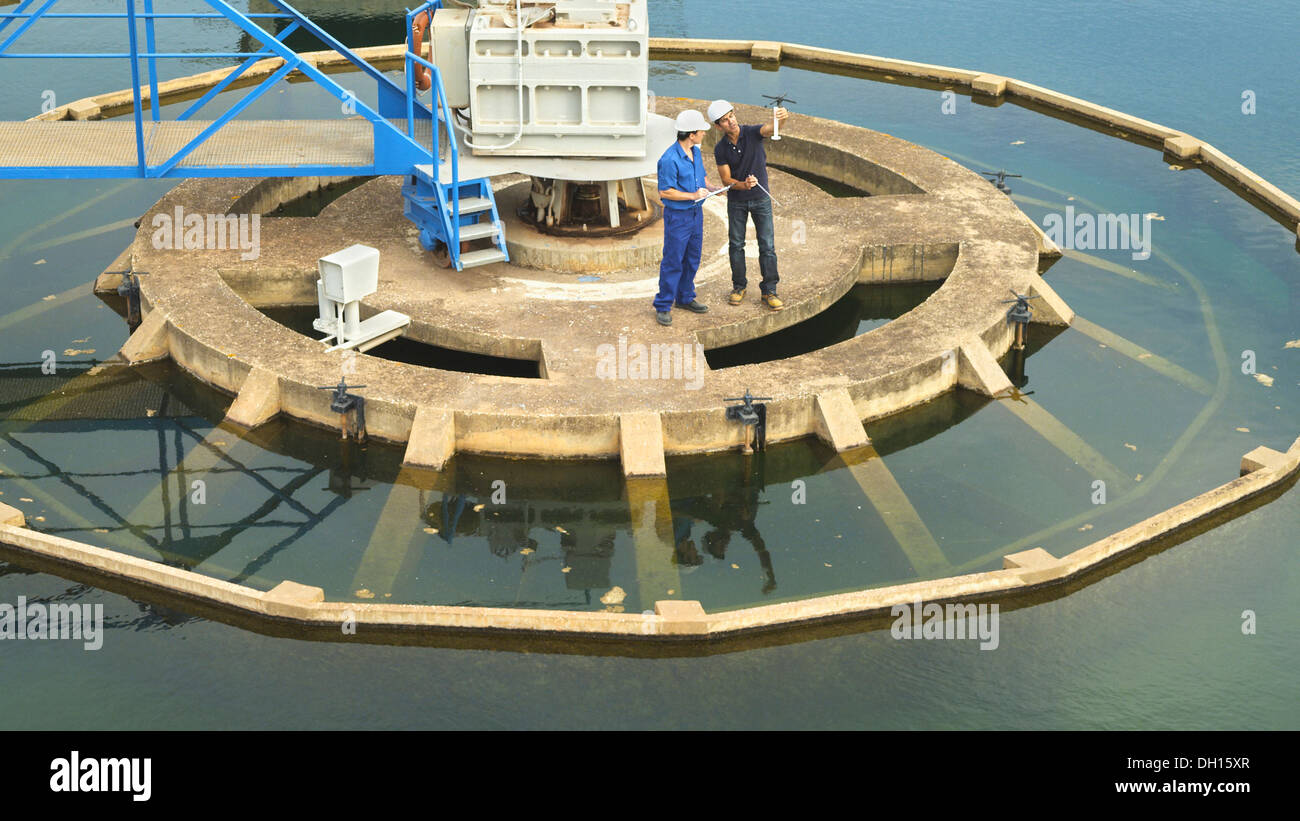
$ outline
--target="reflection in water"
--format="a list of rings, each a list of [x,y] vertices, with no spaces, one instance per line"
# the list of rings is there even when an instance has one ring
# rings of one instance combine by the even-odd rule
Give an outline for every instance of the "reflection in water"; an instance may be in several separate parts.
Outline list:
[[[767,594],[775,590],[777,583],[770,554],[756,524],[759,506],[767,503],[759,499],[766,486],[762,480],[763,452],[746,459],[747,471],[741,484],[724,484],[715,493],[676,500],[673,505],[673,520],[677,562],[688,567],[702,565],[704,561],[692,537],[696,524],[700,524],[705,552],[715,560],[725,561],[733,532],[737,532],[750,544],[758,558],[763,574],[762,593]]]

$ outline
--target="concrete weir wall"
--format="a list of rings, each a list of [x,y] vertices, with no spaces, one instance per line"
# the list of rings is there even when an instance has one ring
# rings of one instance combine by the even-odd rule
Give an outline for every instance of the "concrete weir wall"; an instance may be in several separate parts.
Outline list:
[[[1087,575],[1197,526],[1231,514],[1232,509],[1288,485],[1300,471],[1300,437],[1283,453],[1260,447],[1243,458],[1241,477],[1059,559],[1039,548],[1004,557],[1003,569],[710,614],[696,601],[657,601],[652,614],[327,602],[322,589],[285,580],[270,591],[260,591],[135,557],[26,529],[21,511],[0,503],[0,557],[16,559],[33,558],[56,569],[63,567],[93,579],[128,584],[135,589],[156,590],[198,602],[210,611],[266,629],[286,622],[307,629],[331,631],[339,641],[379,641],[401,632],[585,637],[620,640],[717,640],[749,633],[794,629],[812,624],[887,616],[894,605],[914,603],[963,603],[992,598],[1013,603],[1015,597],[1083,580]]]
[[[660,601],[650,614],[325,602],[322,589],[287,581],[265,592],[28,529],[21,511],[0,503],[0,557],[30,559],[54,569],[200,603],[212,613],[259,624],[330,630],[338,640],[363,640],[398,632],[577,637],[610,639],[713,640],[735,635],[886,615],[894,604],[963,602],[992,597],[1003,599],[1083,581],[1099,570],[1194,528],[1219,521],[1291,485],[1300,471],[1300,437],[1283,453],[1258,447],[1242,458],[1241,477],[1060,558],[1038,548],[1006,556],[1001,570],[709,614],[697,601]],[[809,69],[858,70],[959,85],[981,96],[1018,98],[1159,143],[1166,154],[1203,164],[1296,223],[1300,235],[1300,203],[1209,144],[1173,129],[1014,79],[972,71],[812,47],[771,42],[653,38],[652,57],[694,55],[774,65],[784,61]],[[1009,329],[1003,322],[989,327],[973,347],[961,346],[956,376],[940,356],[887,377],[890,384],[858,384],[845,396],[826,394],[799,406],[776,409],[776,426],[784,412],[791,426],[804,426],[852,406],[860,418],[870,418],[879,397],[931,392],[977,376],[990,351],[1007,349]],[[130,90],[79,100],[42,115],[39,119],[89,119],[127,114],[132,104]],[[152,313],[131,343],[139,361],[191,343],[183,335],[170,336],[167,320]],[[955,262],[956,247],[939,243],[914,251],[908,269],[919,279],[942,278]],[[160,84],[160,96],[165,103],[197,97],[234,69],[224,69]],[[448,414],[422,420],[431,460],[445,459],[450,453]],[[890,268],[900,249],[863,255],[860,279],[895,278]],[[383,69],[399,68],[403,62],[401,45],[360,50],[361,55]],[[224,378],[215,381],[234,392],[250,377],[267,381],[266,376],[227,360]],[[846,176],[846,158],[805,145],[827,176]],[[852,179],[852,184],[869,190],[904,189],[910,181],[878,175]],[[270,58],[255,65],[231,87],[252,85],[276,70],[282,61]],[[332,51],[308,56],[323,71],[343,71],[350,66]],[[618,432],[601,427],[605,447],[619,448]],[[415,422],[405,418],[379,421],[410,431]],[[193,357],[225,357],[218,351],[194,351]],[[665,438],[672,439],[674,424],[664,419]],[[344,635],[343,625],[356,625],[354,634]],[[794,138],[781,151],[797,149]],[[455,419],[457,429],[471,420]]]

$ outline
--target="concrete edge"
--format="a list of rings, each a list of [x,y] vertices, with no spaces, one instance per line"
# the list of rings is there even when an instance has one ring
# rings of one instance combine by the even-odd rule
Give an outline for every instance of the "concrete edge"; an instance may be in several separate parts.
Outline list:
[[[420,406],[416,409],[402,464],[440,471],[455,453],[455,416],[452,411]]]
[[[281,412],[281,396],[278,376],[262,368],[253,368],[246,377],[240,387],[236,398],[228,410],[225,420],[245,428],[253,429],[269,421]]]
[[[152,311],[144,317],[139,327],[135,329],[120,349],[119,354],[128,364],[133,365],[160,360],[169,357],[171,352],[168,339],[169,323],[162,311]]]
[[[659,413],[651,411],[637,411],[619,414],[619,450],[621,463],[625,477],[667,477],[662,418]]]
[[[698,601],[658,601],[652,614],[512,609],[432,605],[375,604],[325,601],[321,588],[285,580],[269,591],[261,591],[140,558],[27,529],[20,524],[22,512],[0,503],[0,541],[19,552],[202,601],[219,610],[306,626],[339,628],[340,641],[355,634],[358,627],[556,634],[615,638],[712,639],[748,632],[794,627],[834,619],[861,618],[887,614],[896,604],[948,602],[1026,593],[1046,585],[1062,584],[1197,523],[1220,514],[1291,479],[1300,469],[1300,436],[1282,458],[1125,529],[1057,560],[1040,547],[1005,556],[1003,569],[708,614]]]

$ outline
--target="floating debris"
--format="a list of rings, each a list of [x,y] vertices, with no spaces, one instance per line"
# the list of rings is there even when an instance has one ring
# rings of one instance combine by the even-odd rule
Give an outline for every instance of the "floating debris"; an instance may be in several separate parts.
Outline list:
[[[823,563],[824,567],[830,568],[833,566],[829,563],[825,563],[826,562]]]
[[[1137,474],[1135,478],[1136,483],[1137,482],[1141,482],[1143,478],[1143,474]]]
[[[63,355],[71,357],[76,356],[94,354],[96,349],[78,349],[68,348],[63,351]]]
[[[107,528],[93,528],[93,532],[102,534],[106,534],[110,532]]]
[[[1237,426],[1236,431],[1245,433],[1249,433],[1251,429],[1244,427],[1238,427]]]
[[[425,527],[422,531],[428,534],[436,534],[439,532],[437,528],[431,527]]]
[[[373,599],[375,596],[375,594],[367,589],[363,588],[355,591],[355,597],[363,599]]]
[[[32,498],[24,497],[20,497],[19,500],[20,502],[31,503],[34,501]]]
[[[1284,344],[1284,349],[1293,348],[1300,348],[1300,339],[1288,341]]]
[[[1021,145],[1025,144],[1025,141],[1021,140],[1016,140],[1018,141],[1013,141],[1009,144],[1012,145]]]
[[[739,565],[735,563],[733,563],[730,565],[732,569],[740,569]]]
[[[1172,164],[1168,166],[1170,170],[1184,170],[1185,166],[1180,165],[1176,164]]]
[[[1123,446],[1133,451],[1137,451],[1137,447],[1136,446],[1129,443],[1125,442]]]
[[[667,595],[675,595],[676,592],[675,589],[668,589],[666,592]]]
[[[571,572],[572,568],[567,566],[562,568],[561,567],[561,572],[566,574],[570,572]]]
[[[35,265],[39,265],[46,264],[46,260],[43,258],[38,260],[33,263]],[[54,297],[50,297],[48,298],[52,298]]]
[[[1274,382],[1274,378],[1264,374],[1255,373],[1255,380],[1267,387],[1271,387]]]
[[[525,547],[520,552],[520,554],[526,556],[531,554],[535,552],[533,548]]]
[[[52,301],[58,298],[56,295],[51,294],[46,296],[42,298],[42,301]]]
[[[555,531],[565,535],[569,535],[569,532],[562,527],[558,526],[555,526]]]
[[[157,409],[146,409],[146,416],[151,418],[157,415]]]
[[[44,516],[35,516],[34,515],[33,520],[37,522],[43,522],[46,520]]]
[[[1090,523],[1088,523],[1078,528],[1079,532],[1084,532],[1093,529],[1094,525]]]
[[[607,605],[619,605],[626,599],[626,593],[620,586],[615,586],[600,598],[601,603]]]
[[[481,512],[485,508],[485,504],[481,503],[474,506],[473,509],[474,512]]]
[[[1165,221],[1166,218],[1156,212],[1150,212],[1144,215],[1144,216],[1152,220],[1159,221]]]

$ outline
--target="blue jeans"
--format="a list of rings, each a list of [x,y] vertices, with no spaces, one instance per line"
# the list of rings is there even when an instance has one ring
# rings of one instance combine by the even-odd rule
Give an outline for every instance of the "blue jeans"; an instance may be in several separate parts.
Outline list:
[[[686,209],[665,208],[663,212],[664,232],[664,249],[661,263],[659,291],[653,302],[656,312],[668,312],[674,304],[690,304],[695,298],[694,280],[701,256],[703,224],[703,211],[697,206]]]
[[[729,233],[729,253],[733,290],[743,290],[747,285],[744,246],[748,218],[752,216],[757,236],[760,270],[762,278],[760,289],[763,294],[776,294],[779,278],[774,243],[774,223],[770,198],[765,196],[750,200],[728,199]]]

